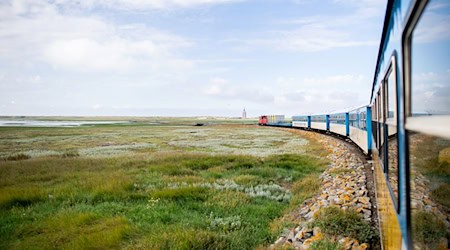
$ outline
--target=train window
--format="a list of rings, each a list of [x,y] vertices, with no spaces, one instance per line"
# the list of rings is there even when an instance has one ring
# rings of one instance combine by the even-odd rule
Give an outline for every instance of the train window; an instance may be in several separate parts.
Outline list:
[[[381,159],[383,159],[382,151],[383,139],[384,135],[383,130],[383,125],[382,127],[383,121],[383,114],[382,109],[383,111],[383,107],[382,103],[383,103],[381,91],[382,86],[379,91],[378,94],[378,108],[377,106],[378,112],[378,125],[377,123],[378,129],[378,149],[380,156]]]
[[[312,116],[311,119],[312,122],[325,122],[326,120],[326,116],[324,115],[319,115],[315,116]]]
[[[366,130],[366,108],[362,108],[364,109],[360,111],[359,116],[359,120],[358,118],[359,123],[359,127],[362,129]]]
[[[363,107],[358,109],[357,109],[349,113],[349,117],[351,125],[352,126],[356,127],[363,130],[366,130],[366,108],[368,107]]]
[[[377,134],[377,130],[376,123],[377,125],[376,116],[377,112],[376,107],[376,99],[374,103],[372,106],[372,132],[373,136],[374,148],[378,145],[376,145]]]
[[[387,107],[388,109],[388,113],[387,118],[388,118],[387,122],[392,124],[396,124],[396,111],[397,99],[396,94],[397,96],[395,75],[393,72],[394,69],[391,68],[387,82],[387,95],[388,103]],[[395,68],[395,65],[391,66]]]
[[[447,249],[448,245],[450,206],[450,81],[450,37],[448,32],[449,28],[450,6],[447,0],[430,0],[408,39],[412,44],[406,44],[406,51],[410,56],[409,80],[406,85],[408,95],[407,104],[408,115],[405,126],[408,136],[410,184],[411,196],[411,218],[412,238],[414,242],[414,249]]]
[[[388,156],[385,162],[387,171],[387,177],[390,189],[393,196],[394,203],[398,207],[398,182],[399,178],[398,159],[398,147],[397,124],[396,120],[397,106],[397,93],[396,89],[397,85],[396,76],[396,61],[395,57],[392,57],[391,64],[386,74],[385,79],[385,88],[386,106],[387,112],[385,137],[387,140],[385,147]]]
[[[330,115],[330,123],[341,124],[345,124],[346,117],[345,113],[342,113],[338,114],[334,114]]]

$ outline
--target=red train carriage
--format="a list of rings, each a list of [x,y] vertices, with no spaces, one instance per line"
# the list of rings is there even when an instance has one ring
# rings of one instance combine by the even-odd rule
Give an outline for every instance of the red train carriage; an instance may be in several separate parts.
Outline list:
[[[261,125],[266,125],[268,120],[267,117],[268,116],[261,116],[260,115],[258,124]]]

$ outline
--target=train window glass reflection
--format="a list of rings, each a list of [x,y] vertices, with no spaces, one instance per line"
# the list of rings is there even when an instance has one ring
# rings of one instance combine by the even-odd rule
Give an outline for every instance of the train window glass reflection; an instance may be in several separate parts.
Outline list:
[[[383,150],[382,148],[384,143],[384,138],[383,119],[383,112],[382,87],[378,93],[378,126],[379,130],[378,137],[379,137],[378,142],[379,147],[378,148],[380,156],[380,157],[383,161],[384,157]]]
[[[395,75],[392,68],[392,70],[389,75],[387,82],[388,88],[387,87],[388,109],[388,116],[387,114],[388,120],[392,123],[396,123],[396,108],[397,102],[396,93],[396,84]],[[391,66],[394,67],[396,66]],[[392,118],[394,119],[389,119]]]
[[[411,108],[405,125],[408,130],[409,152],[409,159],[411,199],[412,237],[414,241],[414,249],[447,249],[450,235],[450,180],[450,134],[449,130],[450,100],[450,38],[449,31],[450,6],[447,0],[432,0],[428,4],[412,34],[411,41],[411,80],[409,88]]]
[[[376,118],[377,111],[376,108],[376,101],[375,101],[371,108],[372,110],[372,132],[374,144],[375,144],[374,147],[376,147],[377,130],[376,123],[377,125]]]
[[[387,87],[385,88],[387,99],[387,117],[386,126],[387,149],[387,153],[388,155],[386,165],[387,163],[388,182],[394,199],[394,203],[398,206],[398,178],[399,174],[398,169],[398,158],[397,135],[397,127],[395,119],[397,101],[396,94],[396,85],[397,85],[395,73],[395,64],[391,65],[391,69],[386,77],[385,86]]]
[[[411,111],[413,116],[428,115],[450,115],[450,46],[449,23],[448,21],[450,17],[448,1],[431,1],[426,11],[420,20],[413,33],[411,51],[412,58],[411,93],[412,97],[411,104]],[[437,33],[442,30],[447,32]],[[432,34],[429,32],[437,32]]]

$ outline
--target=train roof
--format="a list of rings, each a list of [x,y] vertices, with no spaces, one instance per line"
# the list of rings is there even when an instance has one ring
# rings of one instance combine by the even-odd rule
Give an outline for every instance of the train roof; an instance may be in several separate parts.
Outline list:
[[[389,35],[388,31],[391,29],[390,24],[391,16],[393,12],[394,2],[393,0],[388,0],[386,8],[386,12],[383,27],[379,48],[377,59],[377,63],[375,69],[372,86],[371,95],[369,102],[370,104],[371,102],[374,94],[374,90],[377,83],[377,77],[381,67],[383,52],[384,54],[385,47],[389,39]]]

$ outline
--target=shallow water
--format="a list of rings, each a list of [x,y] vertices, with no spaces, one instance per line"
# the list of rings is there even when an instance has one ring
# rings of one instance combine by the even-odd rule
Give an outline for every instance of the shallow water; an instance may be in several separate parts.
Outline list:
[[[0,127],[75,127],[85,125],[90,125],[109,124],[126,123],[128,122],[120,121],[46,121],[26,120],[0,120]]]

